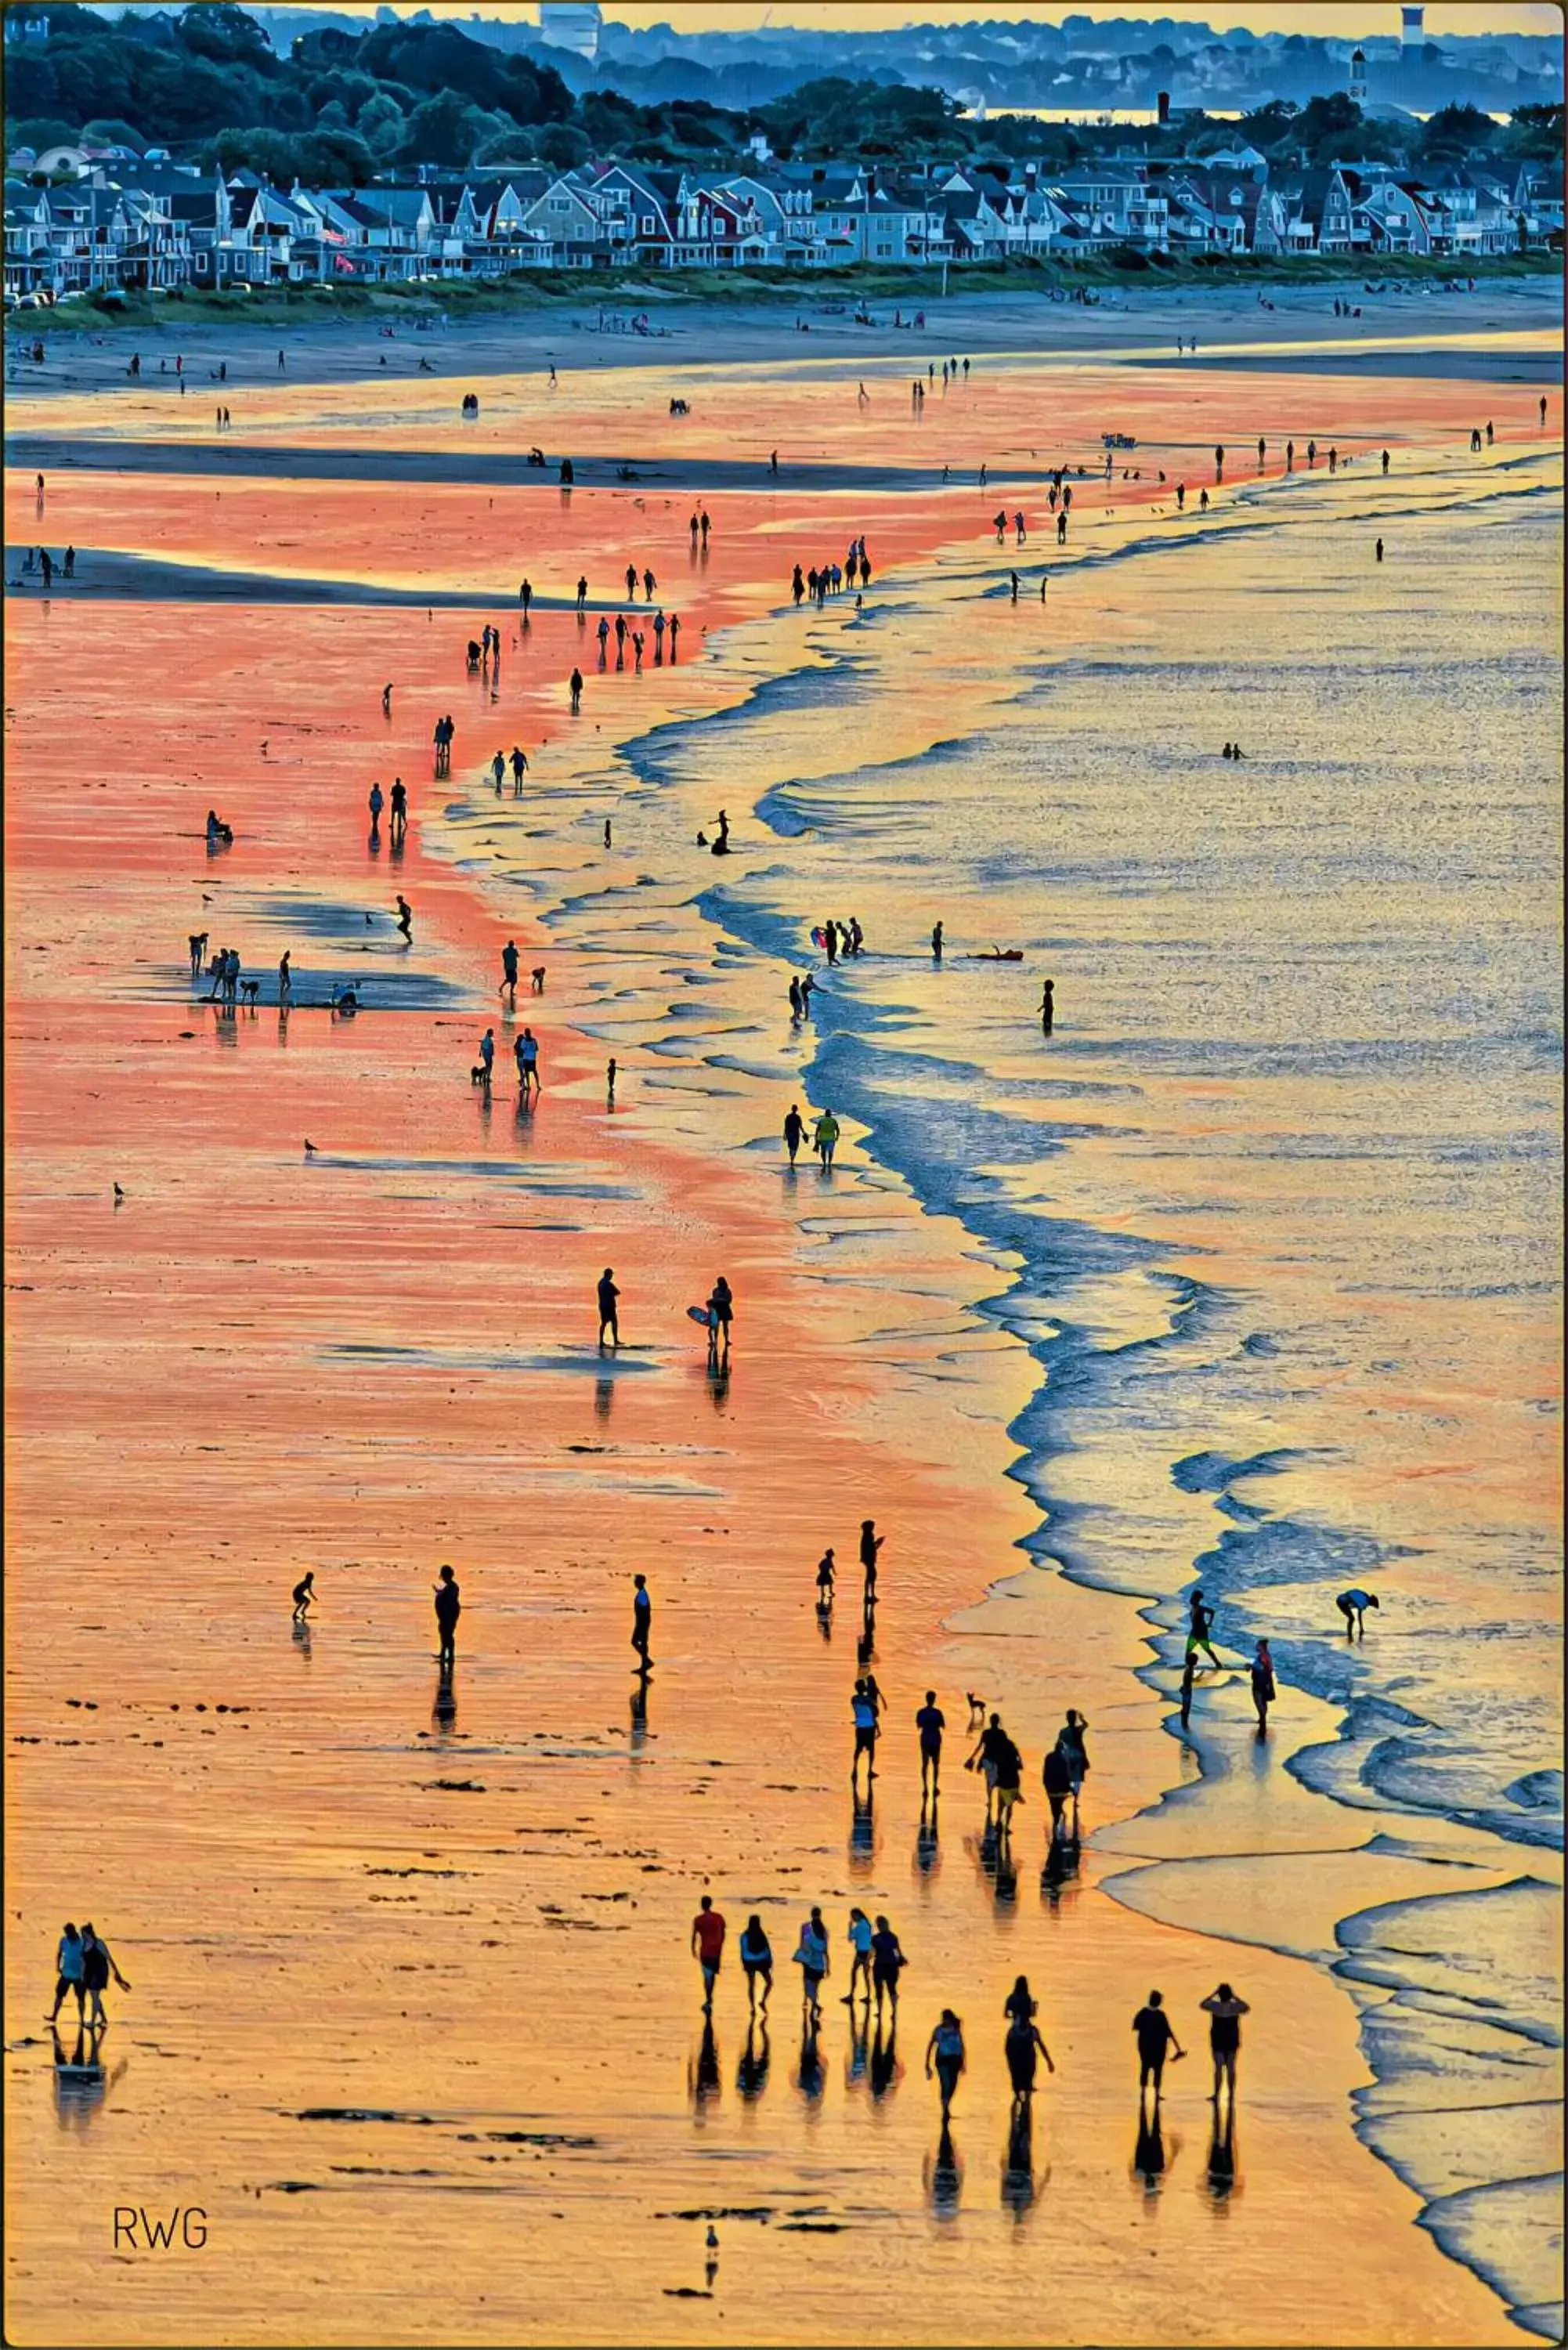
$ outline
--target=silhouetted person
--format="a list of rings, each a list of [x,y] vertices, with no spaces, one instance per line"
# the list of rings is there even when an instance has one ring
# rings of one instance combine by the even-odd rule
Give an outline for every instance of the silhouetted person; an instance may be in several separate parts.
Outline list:
[[[1210,2048],[1213,2064],[1214,2088],[1210,2101],[1218,2105],[1222,2080],[1233,2104],[1237,2059],[1240,2051],[1240,2017],[1250,2012],[1249,2005],[1234,1993],[1230,1983],[1221,1981],[1215,1991],[1199,2004],[1210,2015]]]
[[[1136,2014],[1132,2027],[1137,2038],[1140,2070],[1139,2079],[1140,2097],[1151,2083],[1157,2101],[1160,2095],[1164,2064],[1169,2052],[1178,2059],[1185,2056],[1164,2008],[1161,1991],[1151,1991],[1147,2004]]]
[[[460,1589],[451,1565],[443,1565],[440,1570],[440,1578],[435,1587],[434,1606],[439,1635],[439,1660],[449,1668],[455,1659],[455,1632],[461,1610]]]
[[[598,1344],[603,1347],[607,1328],[611,1345],[618,1347],[618,1300],[620,1293],[613,1278],[613,1268],[607,1266],[597,1285],[599,1321]]]
[[[1364,1616],[1366,1608],[1379,1608],[1379,1601],[1375,1595],[1356,1587],[1342,1593],[1336,1599],[1335,1605],[1345,1620],[1347,1638],[1365,1636]]]
[[[634,1575],[633,1624],[630,1643],[639,1660],[639,1669],[644,1675],[651,1669],[649,1648],[651,1619],[651,1600],[647,1589],[646,1577],[640,1573]]]
[[[940,962],[943,952],[943,924],[940,920],[933,927],[931,934],[931,951],[934,961]]]
[[[1054,1032],[1054,980],[1047,979],[1044,983],[1040,1012],[1043,1034],[1048,1036]]]
[[[946,2126],[959,2080],[966,2068],[966,2057],[961,2021],[952,2009],[944,2007],[928,2042],[925,2064],[926,2077],[930,2078],[934,2072],[939,2083],[944,2140],[946,2144]]]
[[[307,1571],[293,1589],[293,1620],[296,1623],[303,1622],[315,1596],[313,1588],[314,1579],[313,1571]]]
[[[1267,1639],[1260,1638],[1257,1643],[1255,1656],[1251,1668],[1251,1688],[1258,1721],[1258,1734],[1261,1739],[1266,1734],[1268,1709],[1275,1700],[1276,1690],[1272,1658]]]

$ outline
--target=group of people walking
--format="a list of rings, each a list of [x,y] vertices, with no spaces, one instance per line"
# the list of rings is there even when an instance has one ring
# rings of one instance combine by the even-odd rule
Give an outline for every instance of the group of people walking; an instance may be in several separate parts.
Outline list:
[[[848,1987],[840,2002],[853,2011],[874,2006],[879,2029],[885,2009],[896,2029],[901,1977],[910,1962],[887,1913],[869,1916],[857,1905],[849,1908],[843,1939],[849,1956]],[[1040,2002],[1022,1972],[1003,2002],[1003,2051],[1014,2109],[1033,2097],[1040,2061],[1054,2076],[1057,2067],[1039,2026]],[[1158,2105],[1167,2060],[1185,2057],[1159,1990],[1154,1989],[1132,2020],[1138,2064],[1140,2114],[1148,2099]],[[1209,2017],[1214,2104],[1234,2099],[1241,2019],[1251,2009],[1227,1981],[1199,2003]],[[812,2037],[824,2023],[823,1989],[832,1971],[831,1934],[821,1907],[814,1904],[800,1927],[791,1961],[800,1968],[803,2028]],[[944,2005],[926,2043],[924,2074],[937,2083],[945,2124],[969,2062],[961,2019],[956,2011]],[[774,1987],[775,1960],[772,1941],[759,1912],[753,1909],[734,1942],[752,2019],[766,2017]],[[727,1920],[705,1891],[691,1924],[690,1947],[701,1970],[702,2014],[711,2018],[729,1939]]]

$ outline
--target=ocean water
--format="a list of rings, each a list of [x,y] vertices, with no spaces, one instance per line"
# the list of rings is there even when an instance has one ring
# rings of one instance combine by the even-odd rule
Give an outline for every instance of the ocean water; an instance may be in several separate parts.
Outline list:
[[[987,543],[888,576],[861,616],[847,601],[737,629],[712,648],[740,679],[734,706],[634,743],[605,783],[628,803],[673,797],[694,821],[729,806],[736,851],[683,899],[722,946],[678,1050],[797,1084],[1006,1269],[988,1309],[1035,1357],[1040,1384],[1012,1431],[1040,1519],[1028,1548],[1049,1569],[1146,1599],[1151,1684],[1174,1687],[1188,1593],[1201,1582],[1232,1661],[1268,1634],[1280,1679],[1326,1726],[1280,1762],[1356,1835],[1488,1873],[1487,1887],[1349,1914],[1324,1956],[1356,1996],[1375,2081],[1355,2126],[1424,2198],[1426,2223],[1539,2334],[1559,2325],[1561,1777],[1555,1359],[1560,1289],[1560,523],[1557,474],[1545,452],[1479,475],[1443,458],[1403,460],[1398,501],[1346,473],[1257,488],[1189,528],[1109,516],[1038,590],[1034,551],[1016,605]],[[1242,1868],[1215,1876],[1210,1930],[1269,1941],[1269,1911]],[[558,920],[579,939],[662,918],[613,890],[571,903]],[[864,957],[825,973],[809,935],[829,915],[864,924]],[[1364,1644],[1346,1642],[1333,1600],[1353,1582],[1380,1594]],[[791,1027],[787,973],[816,965],[815,1020]],[[1044,976],[1055,979],[1055,1030],[1044,1038],[1036,1010]],[[1022,966],[971,960],[992,945],[1023,948]]]

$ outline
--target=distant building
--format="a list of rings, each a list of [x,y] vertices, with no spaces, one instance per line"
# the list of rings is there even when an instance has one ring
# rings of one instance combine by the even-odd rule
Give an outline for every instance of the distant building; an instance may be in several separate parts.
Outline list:
[[[540,0],[540,36],[546,45],[568,50],[590,61],[597,55],[603,12],[595,0]]]
[[[1424,5],[1406,5],[1401,7],[1401,43],[1406,51],[1418,50],[1424,43]]]
[[[24,8],[6,9],[5,16],[5,38],[7,43],[33,43],[47,41],[51,27],[47,17],[33,15]]]
[[[1359,46],[1353,51],[1350,62],[1348,94],[1353,102],[1364,109],[1367,101],[1367,69],[1365,53]]]

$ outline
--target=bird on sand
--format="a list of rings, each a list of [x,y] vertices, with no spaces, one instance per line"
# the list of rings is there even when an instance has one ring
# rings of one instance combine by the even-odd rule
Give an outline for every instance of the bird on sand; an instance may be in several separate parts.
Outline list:
[[[305,1153],[308,1156],[315,1155],[317,1148],[307,1137],[304,1143]]]
[[[122,1202],[126,1195],[121,1186],[117,1181],[112,1184],[113,1198],[117,1206]]]

